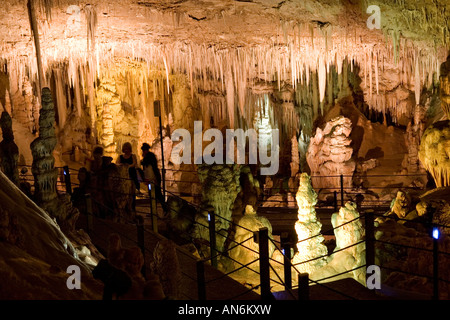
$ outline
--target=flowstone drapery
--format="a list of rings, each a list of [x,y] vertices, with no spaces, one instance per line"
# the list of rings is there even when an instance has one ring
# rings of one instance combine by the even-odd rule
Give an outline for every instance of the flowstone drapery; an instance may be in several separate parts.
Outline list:
[[[326,257],[320,258],[318,257],[327,255],[327,247],[323,244],[324,238],[320,233],[322,225],[316,216],[315,206],[317,202],[317,194],[312,187],[309,175],[306,173],[302,173],[300,177],[300,183],[298,191],[296,195],[296,200],[299,208],[298,211],[298,219],[295,224],[295,228],[298,238],[297,247],[298,251],[293,258],[293,263],[299,272],[310,273],[323,266],[326,262]],[[314,258],[319,258],[314,260],[308,261]]]
[[[447,61],[442,64],[440,70],[440,93],[441,107],[444,112],[447,116],[447,120],[448,118],[450,121],[450,56],[448,56]]]
[[[18,167],[19,151],[17,146],[14,141],[14,136],[12,126],[12,120],[8,112],[4,111],[1,116],[0,121],[0,125],[2,132],[3,139],[0,143],[0,165],[1,169],[5,174],[15,185],[19,185],[19,174]]]
[[[446,120],[442,121],[439,121],[429,126],[425,131],[422,138],[419,149],[419,159],[424,167],[433,177],[437,187],[443,187],[450,186],[450,161],[449,157],[450,153],[449,143],[450,139],[450,120]]]
[[[208,213],[212,210],[216,214],[215,225],[217,250],[221,253],[224,249],[224,245],[229,233],[230,223],[232,219],[232,210],[235,199],[240,190],[240,185],[239,181],[240,171],[237,164],[217,164],[207,165],[203,164],[198,166],[199,179],[203,186],[202,197],[202,206],[207,209],[197,214],[196,221],[208,226]],[[205,233],[206,228],[196,225],[193,232],[193,237],[197,239],[201,239],[209,241],[209,235],[207,229]]]

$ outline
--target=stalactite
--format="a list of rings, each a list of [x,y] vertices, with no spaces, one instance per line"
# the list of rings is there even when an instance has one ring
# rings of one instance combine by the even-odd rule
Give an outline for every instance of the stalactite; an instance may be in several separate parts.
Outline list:
[[[325,62],[322,58],[319,58],[318,65],[318,82],[319,88],[320,102],[323,103],[325,95],[325,93],[327,77]]]
[[[38,25],[36,17],[36,9],[34,4],[34,0],[28,0],[27,3],[28,13],[29,17],[30,25],[34,39],[36,59],[36,63],[38,72],[39,86],[39,95],[43,86],[44,88],[45,82],[44,73],[42,65],[41,50],[39,36]]]
[[[318,111],[320,103],[319,91],[318,84],[317,73],[312,73],[311,76],[313,77],[312,82],[312,91],[313,111],[313,115],[316,116],[318,115]]]
[[[419,61],[418,52],[417,55],[415,57],[414,78],[415,80],[414,84],[415,98],[416,105],[419,105],[420,103],[421,86],[420,82],[420,78]]]
[[[57,68],[56,70],[55,68],[55,73],[56,101],[58,113],[58,124],[60,128],[63,128],[65,124],[67,116],[67,112],[65,91],[64,88],[65,84],[61,68]]]

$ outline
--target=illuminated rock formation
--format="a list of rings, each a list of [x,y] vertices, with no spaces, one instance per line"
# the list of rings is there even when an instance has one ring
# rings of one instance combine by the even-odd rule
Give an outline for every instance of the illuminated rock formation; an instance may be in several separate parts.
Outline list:
[[[224,164],[214,164],[210,165],[199,165],[198,168],[199,179],[203,186],[202,193],[202,206],[209,209],[197,214],[196,221],[198,220],[207,225],[208,211],[213,210],[216,216],[215,222],[217,251],[222,252],[224,249],[224,243],[228,236],[228,231],[230,227],[230,222],[232,218],[232,210],[235,199],[240,190],[239,178],[240,172],[238,165],[234,164],[230,165]],[[201,231],[204,228],[195,224],[194,238],[203,239],[209,241],[209,235]]]
[[[422,106],[418,105],[414,108],[413,118],[412,122],[409,122],[406,129],[405,142],[407,149],[407,153],[403,161],[402,166],[408,170],[408,172],[415,172],[420,171],[421,167],[418,154],[419,154],[419,149],[421,138],[424,132],[425,127],[424,122],[425,110]]]
[[[14,185],[4,174],[0,172],[1,207],[0,212],[0,254],[2,258],[0,262],[0,274],[2,281],[0,288],[0,298],[9,300],[13,299],[24,300],[43,299],[56,300],[101,299],[99,283],[92,278],[90,267],[80,259],[73,244],[51,217],[40,208]],[[81,290],[69,290],[65,284],[70,275],[66,271],[70,265],[80,266],[81,275]]]
[[[352,202],[347,202],[344,207],[340,208],[339,212],[332,215],[331,220],[336,240],[336,246],[333,253],[331,253],[325,266],[310,275],[311,279],[318,280],[342,273],[342,275],[330,278],[328,281],[337,281],[338,279],[351,277],[365,285],[366,279],[366,275],[365,268],[354,269],[359,267],[365,264],[365,242],[356,244],[364,239],[365,232],[360,220],[356,204]],[[351,272],[345,272],[352,270]]]
[[[440,93],[441,107],[443,111],[447,117],[448,120],[450,120],[450,56],[448,56],[447,61],[442,64],[440,70],[440,79],[439,77],[440,83]]]
[[[256,206],[258,198],[261,193],[260,184],[256,177],[254,177],[249,166],[243,165],[240,169],[240,190],[233,205],[233,215],[240,216],[245,212],[247,205]]]
[[[34,196],[37,203],[45,208],[49,204],[57,199],[56,182],[57,184],[58,170],[54,167],[55,159],[53,154],[57,141],[55,134],[55,130],[54,126],[55,122],[55,112],[51,92],[47,87],[42,90],[42,107],[40,111],[39,124],[39,137],[34,140],[30,145],[33,157],[32,171],[35,183],[35,191]]]
[[[439,121],[429,126],[425,131],[422,138],[419,149],[419,159],[426,170],[432,175],[437,187],[450,186],[450,158],[449,160],[450,152],[450,120],[445,120],[443,121]]]
[[[395,200],[394,198],[391,204],[391,208],[387,215],[396,215],[398,218],[403,219],[406,217],[409,212],[410,208],[410,202],[411,202],[410,198],[407,193],[406,193],[402,191],[398,191]]]
[[[104,148],[104,152],[105,156],[110,156],[114,158],[116,154],[116,144],[114,140],[113,115],[110,112],[110,107],[107,103],[103,106],[102,119],[102,128],[101,141]]]
[[[19,185],[19,174],[18,167],[19,151],[17,146],[14,141],[14,136],[12,126],[12,120],[9,114],[5,111],[3,111],[0,120],[0,125],[2,132],[3,139],[0,143],[0,168],[5,174],[14,184]]]
[[[42,93],[42,107],[40,111],[39,124],[39,137],[34,140],[30,145],[33,157],[32,170],[35,188],[34,199],[36,203],[49,213],[54,218],[55,218],[62,229],[68,231],[73,231],[79,215],[78,209],[74,208],[70,201],[70,197],[67,193],[58,197],[56,186],[58,175],[58,169],[54,167],[55,159],[53,154],[57,141],[55,134],[55,114],[51,91],[47,88],[43,88]]]
[[[323,266],[326,262],[327,248],[323,243],[325,238],[320,234],[322,225],[316,216],[315,206],[317,202],[317,194],[314,190],[311,185],[310,177],[306,173],[302,173],[300,177],[300,184],[296,195],[296,199],[298,206],[298,219],[295,224],[295,228],[298,238],[297,247],[298,251],[293,258],[293,264],[296,265],[297,270],[301,272],[311,273]],[[309,260],[314,259],[316,260],[309,261]]]
[[[313,183],[316,188],[323,188],[338,187],[340,183],[339,175],[352,176],[355,170],[356,163],[353,157],[353,150],[350,145],[352,141],[350,137],[352,130],[352,125],[351,120],[343,116],[339,116],[327,122],[323,130],[318,127],[315,134],[311,139],[307,154],[307,161],[311,171],[311,176],[325,176],[323,177],[313,178]],[[352,178],[344,178],[344,187],[352,187]]]
[[[234,240],[231,244],[232,249],[229,251],[229,255],[232,260],[232,263],[235,269],[241,268],[244,265],[249,264],[248,268],[244,268],[239,271],[240,276],[251,276],[255,277],[259,271],[259,244],[254,241],[254,233],[259,231],[262,228],[267,228],[270,240],[273,239],[272,234],[272,226],[267,218],[258,215],[251,205],[247,205],[246,207],[244,216],[237,221],[236,229],[235,231]],[[271,257],[275,249],[274,245],[269,239],[269,257]]]

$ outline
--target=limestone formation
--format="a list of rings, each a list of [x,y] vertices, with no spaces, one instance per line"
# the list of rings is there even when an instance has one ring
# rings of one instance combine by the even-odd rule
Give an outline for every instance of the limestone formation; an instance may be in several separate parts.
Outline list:
[[[425,112],[424,108],[419,105],[415,105],[413,117],[412,122],[409,122],[406,129],[405,142],[407,149],[407,153],[403,161],[402,166],[412,173],[419,171],[421,167],[418,154],[419,154],[419,148],[421,139],[425,129],[424,121]]]
[[[312,179],[315,188],[337,188],[340,184],[340,180],[339,175],[352,176],[355,170],[356,163],[353,157],[353,150],[351,146],[351,142],[350,135],[352,131],[352,123],[350,119],[343,116],[339,116],[326,123],[323,129],[318,127],[315,134],[311,139],[307,154],[307,161],[311,171],[311,176],[324,176]],[[344,187],[352,187],[352,178],[344,178]]]
[[[58,223],[63,230],[72,231],[75,227],[76,220],[78,219],[79,213],[78,209],[74,208],[70,201],[69,194],[58,196],[56,187],[58,176],[58,169],[54,167],[55,161],[53,154],[57,141],[55,133],[55,114],[51,91],[47,88],[43,88],[42,93],[42,107],[40,111],[39,124],[39,135],[30,145],[33,157],[32,170],[34,178],[35,193],[33,194],[36,203],[49,213]]]
[[[12,212],[6,209],[0,208],[0,241],[5,241],[11,244],[16,245],[21,245],[21,233],[20,228],[18,224],[17,216]]]
[[[311,278],[316,280],[331,277],[328,281],[336,281],[342,278],[351,277],[358,281],[365,286],[366,273],[364,268],[356,269],[365,264],[365,243],[360,241],[364,240],[365,231],[359,218],[360,216],[357,210],[357,205],[353,202],[347,202],[344,207],[340,208],[339,212],[335,213],[331,216],[331,220],[336,240],[336,247],[329,257],[326,265],[322,268],[311,274]],[[341,274],[340,276],[332,277],[332,276]],[[351,272],[345,272],[352,270]]]
[[[153,267],[154,272],[158,275],[166,297],[172,300],[180,299],[180,289],[181,273],[175,245],[171,240],[164,239],[158,242],[154,250],[153,255],[154,260]]]
[[[396,218],[404,219],[407,215],[409,213],[411,200],[407,193],[403,191],[399,190],[396,195],[396,198],[392,200],[391,209],[387,214],[388,215],[395,215],[398,217]]]
[[[231,245],[234,248],[229,251],[229,255],[233,262],[234,268],[237,269],[242,267],[242,265],[248,265],[248,268],[244,268],[239,271],[241,276],[256,276],[259,271],[259,244],[254,239],[254,233],[259,231],[262,228],[268,228],[269,238],[273,240],[272,233],[272,226],[269,220],[262,216],[258,216],[252,205],[247,205],[245,211],[245,215],[237,221],[234,239]],[[273,242],[269,241],[269,258],[275,250]]]
[[[311,273],[322,266],[326,263],[327,247],[323,244],[324,238],[321,234],[321,229],[322,225],[316,214],[315,207],[317,203],[317,194],[312,187],[310,178],[307,173],[302,173],[300,177],[300,184],[296,195],[296,199],[298,206],[298,219],[295,224],[295,228],[298,238],[297,247],[298,251],[293,258],[293,263],[298,271],[301,272]],[[314,258],[316,260],[309,261]]]
[[[261,192],[259,182],[256,177],[254,177],[249,166],[241,166],[240,171],[240,190],[233,205],[233,215],[240,216],[244,213],[247,205],[252,205],[250,206],[256,207],[257,201]]]
[[[15,185],[19,185],[19,174],[18,167],[19,151],[17,146],[14,141],[14,136],[12,126],[12,120],[8,112],[4,111],[1,116],[0,121],[0,125],[2,132],[3,139],[0,143],[0,168],[5,174]]]
[[[441,65],[439,82],[440,86],[440,93],[441,107],[443,111],[447,117],[448,120],[450,120],[450,56],[448,56],[446,62],[445,62]]]
[[[39,137],[34,140],[31,144],[31,149],[33,158],[32,171],[35,183],[35,194],[34,192],[35,201],[45,209],[46,205],[57,199],[56,182],[57,184],[58,170],[54,167],[55,159],[53,154],[57,141],[55,134],[55,130],[54,126],[55,122],[55,115],[54,106],[50,89],[48,88],[43,88],[41,97],[42,101],[42,107],[40,111],[39,124]]]
[[[167,202],[169,210],[169,216],[168,227],[170,230],[170,238],[175,241],[174,238],[176,238],[179,240],[190,240],[189,236],[192,228],[196,213],[195,207],[191,206],[188,202],[180,198],[174,197],[169,197]]]
[[[229,234],[230,222],[232,218],[232,210],[236,197],[240,190],[240,182],[239,184],[240,171],[238,165],[234,164],[230,165],[224,164],[211,164],[213,165],[200,164],[198,168],[199,179],[203,186],[202,195],[203,206],[206,210],[197,214],[196,220],[201,220],[204,224],[208,225],[208,210],[213,210],[216,216],[215,222],[216,232],[216,238],[217,250],[221,253],[224,249],[224,244]],[[196,225],[196,230],[194,230],[194,238],[202,239],[209,241],[209,236],[200,230],[204,227]]]
[[[116,149],[116,145],[114,139],[113,117],[110,112],[110,108],[108,104],[103,105],[102,122],[102,130],[101,141],[105,149],[105,155],[110,156],[114,158]]]
[[[432,176],[437,187],[450,186],[450,158],[449,160],[450,152],[450,120],[442,120],[434,123],[427,128],[423,134],[419,149],[419,157],[420,161],[424,167]]]

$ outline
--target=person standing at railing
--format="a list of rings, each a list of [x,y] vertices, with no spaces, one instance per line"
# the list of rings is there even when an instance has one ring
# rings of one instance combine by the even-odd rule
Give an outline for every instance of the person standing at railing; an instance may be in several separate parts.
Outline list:
[[[117,166],[118,165],[127,165],[128,167],[129,175],[131,179],[132,179],[134,183],[138,193],[140,192],[140,184],[137,177],[137,172],[138,166],[137,159],[136,155],[132,153],[132,147],[131,143],[127,142],[123,144],[122,149],[123,154],[118,157],[116,161]]]
[[[99,146],[98,146],[96,147],[95,147],[92,154],[92,158],[86,159],[85,164],[86,164],[86,168],[88,172],[95,174],[101,170],[102,168],[102,162],[103,151],[104,153],[103,147]]]
[[[142,168],[143,169],[141,173],[143,177],[144,182],[148,185],[150,182],[155,189],[155,193],[156,199],[160,202],[162,206],[164,211],[167,212],[167,205],[161,191],[161,182],[162,178],[158,167],[156,155],[150,151],[150,145],[147,143],[143,143],[142,147],[141,147],[143,158],[141,162]]]

